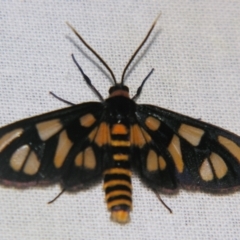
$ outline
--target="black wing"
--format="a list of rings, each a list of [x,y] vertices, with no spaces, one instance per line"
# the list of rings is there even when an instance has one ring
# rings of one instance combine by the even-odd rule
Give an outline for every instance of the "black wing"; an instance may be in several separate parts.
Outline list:
[[[141,164],[136,164],[142,176],[148,183],[154,187],[161,187],[167,189],[175,189],[179,185],[189,188],[197,188],[208,191],[221,191],[227,189],[233,189],[240,185],[240,137],[230,132],[210,124],[182,115],[164,109],[149,105],[138,105],[136,112],[138,123],[146,132],[145,137],[146,144],[139,150],[140,154]]]
[[[103,114],[103,104],[95,102],[89,102],[37,116],[19,121],[4,127],[0,129],[0,179],[3,183],[17,186],[21,186],[43,182],[52,182],[61,181],[65,188],[72,187],[91,181],[102,174],[103,168],[102,157],[103,149],[92,142],[95,136]]]

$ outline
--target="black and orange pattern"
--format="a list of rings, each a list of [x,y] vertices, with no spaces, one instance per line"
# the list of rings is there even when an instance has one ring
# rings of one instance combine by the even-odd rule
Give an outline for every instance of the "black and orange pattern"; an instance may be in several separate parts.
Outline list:
[[[70,25],[74,32],[79,38],[103,63],[113,77],[114,85],[109,91],[109,97],[105,101],[73,57],[73,59],[87,83],[102,101],[84,103],[60,110],[16,122],[0,129],[0,178],[3,184],[18,186],[26,186],[39,184],[60,182],[64,190],[69,190],[84,186],[103,177],[106,203],[112,219],[119,223],[127,223],[130,218],[129,213],[132,209],[132,186],[131,179],[132,171],[136,172],[146,184],[156,192],[162,190],[173,191],[180,187],[198,189],[214,192],[222,192],[230,189],[234,190],[240,186],[240,137],[220,128],[204,122],[151,105],[139,105],[134,101],[140,94],[144,84],[152,72],[145,78],[134,97],[130,99],[128,88],[124,84],[124,75],[129,65],[150,34],[155,25],[155,21],[148,34],[127,65],[123,72],[122,81],[117,83],[111,70],[99,56]]]

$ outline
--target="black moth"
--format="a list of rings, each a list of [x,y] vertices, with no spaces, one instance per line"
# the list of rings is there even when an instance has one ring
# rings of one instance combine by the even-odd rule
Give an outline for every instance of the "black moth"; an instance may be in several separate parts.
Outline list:
[[[107,207],[111,212],[111,216],[114,221],[121,223],[129,222],[129,213],[132,209],[132,197],[131,170],[137,172],[144,182],[155,191],[164,190],[172,191],[180,187],[191,188],[219,192],[228,189],[234,189],[240,185],[240,137],[234,134],[213,125],[151,105],[137,105],[134,100],[140,95],[143,86],[153,69],[144,80],[133,98],[129,98],[128,87],[124,85],[124,75],[130,64],[151,33],[156,23],[156,19],[144,40],[135,52],[124,70],[121,82],[117,83],[114,75],[111,70],[98,54],[91,48],[73,28],[69,25],[84,45],[101,61],[111,74],[114,84],[109,91],[109,97],[105,100],[94,87],[72,55],[74,61],[87,83],[98,96],[102,102],[89,102],[76,105],[66,108],[13,123],[0,129],[0,178],[2,183],[15,186],[22,186],[47,182],[60,182],[64,191],[88,184],[103,176]],[[70,103],[60,98],[66,103]]]

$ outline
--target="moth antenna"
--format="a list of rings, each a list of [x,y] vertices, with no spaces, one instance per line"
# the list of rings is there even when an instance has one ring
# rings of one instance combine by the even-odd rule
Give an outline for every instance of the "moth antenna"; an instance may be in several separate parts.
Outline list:
[[[153,23],[149,31],[144,39],[137,49],[136,49],[134,53],[125,67],[122,74],[121,81],[121,85],[123,85],[124,81],[125,74],[129,66],[132,62],[136,56],[139,51],[145,43],[149,37],[156,24],[158,20],[161,15],[161,13],[159,13],[159,14]]]
[[[73,54],[71,55],[74,62],[80,71],[84,79],[89,86],[96,94],[103,103],[104,100],[103,98],[97,89],[92,85],[91,81],[88,76],[84,73],[82,69],[76,60]]]
[[[145,83],[151,75],[153,73],[154,69],[154,67],[148,74],[142,82],[139,88],[138,88],[136,93],[132,99],[133,100],[134,100],[139,97],[142,91],[143,87]]]
[[[66,23],[68,26],[75,34],[84,45],[97,57],[100,62],[104,65],[111,75],[112,79],[113,80],[115,85],[117,84],[115,76],[112,70],[111,69],[98,53],[86,42],[80,34],[76,31],[74,27],[72,27],[67,21]]]
[[[51,204],[57,200],[66,190],[65,188],[63,189],[62,190],[53,200],[52,200],[47,203],[50,204]]]
[[[162,200],[159,193],[154,189],[155,190],[153,190],[156,195],[158,199],[169,212],[170,213],[172,214],[173,213],[170,207],[168,207],[166,203]]]

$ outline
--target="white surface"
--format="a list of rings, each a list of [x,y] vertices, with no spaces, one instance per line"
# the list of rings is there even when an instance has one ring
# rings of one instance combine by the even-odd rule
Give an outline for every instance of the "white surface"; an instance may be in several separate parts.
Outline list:
[[[221,126],[240,135],[240,1],[219,1],[213,0],[193,1],[181,0],[171,1],[167,0],[155,1],[75,1],[38,1],[22,0],[8,1],[0,0],[0,125],[4,124],[66,106],[50,96],[47,92],[52,91],[64,98],[75,103],[99,99],[87,87],[69,54],[74,53],[85,72],[105,98],[111,83],[101,69],[104,69],[99,62],[78,40],[64,22],[69,21],[88,42],[109,64],[119,80],[126,63],[149,29],[157,14],[161,11],[162,15],[149,42],[136,58],[135,65],[126,81],[133,94],[152,67],[156,70],[148,81],[138,102],[158,105]],[[124,226],[111,222],[104,201],[104,194],[100,185],[76,194],[65,194],[52,205],[45,204],[60,192],[58,186],[20,190],[0,187],[0,239],[184,239],[239,239],[240,227],[240,193],[221,196],[182,191],[178,195],[172,196],[162,195],[163,200],[173,209],[173,215],[169,214],[152,192],[140,183],[139,179],[133,178],[134,194],[134,209],[131,215],[131,223]],[[77,48],[69,39],[74,40],[81,50]]]

